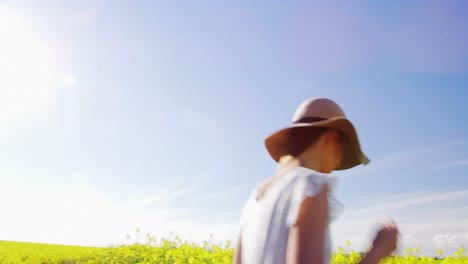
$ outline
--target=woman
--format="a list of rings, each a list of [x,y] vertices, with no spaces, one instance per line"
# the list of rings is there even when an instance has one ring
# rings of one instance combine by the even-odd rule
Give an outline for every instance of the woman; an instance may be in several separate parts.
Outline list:
[[[250,197],[244,207],[241,218],[239,235],[234,256],[234,263],[250,264],[265,263],[271,264],[314,263],[321,264],[330,263],[331,253],[329,223],[336,215],[340,205],[330,192],[335,178],[329,174],[334,170],[342,170],[351,168],[360,164],[366,164],[370,161],[362,152],[354,126],[346,117],[339,105],[329,99],[323,98],[308,99],[300,105],[293,116],[293,124],[269,136],[265,142],[268,152],[279,165],[277,174],[260,184]],[[361,262],[362,264],[378,263],[382,258],[387,256],[396,248],[397,230],[392,223],[381,229],[376,235],[371,249]]]

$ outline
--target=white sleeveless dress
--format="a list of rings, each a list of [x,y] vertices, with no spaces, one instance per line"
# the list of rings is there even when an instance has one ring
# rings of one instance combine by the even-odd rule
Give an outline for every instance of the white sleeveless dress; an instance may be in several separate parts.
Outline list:
[[[257,189],[251,194],[242,211],[240,225],[240,234],[242,245],[242,264],[284,264],[286,260],[286,253],[289,230],[295,223],[297,218],[300,206],[304,198],[317,195],[325,184],[329,184],[329,208],[330,206],[329,222],[335,218],[342,209],[342,205],[334,197],[331,193],[331,189],[335,181],[335,177],[331,175],[321,173],[302,167],[298,167],[284,175],[279,181],[272,185],[265,195],[260,201],[256,201]],[[329,228],[327,223],[324,240],[325,242],[325,256],[324,263],[330,263],[331,255],[331,246]]]

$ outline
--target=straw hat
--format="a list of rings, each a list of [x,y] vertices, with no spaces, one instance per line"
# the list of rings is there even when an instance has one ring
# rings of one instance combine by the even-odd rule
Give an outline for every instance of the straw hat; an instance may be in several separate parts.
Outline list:
[[[341,167],[336,170],[343,170],[351,168],[361,164],[368,164],[369,160],[361,150],[356,131],[352,123],[346,118],[344,113],[340,106],[332,100],[325,98],[312,98],[303,102],[297,109],[293,117],[291,125],[276,132],[265,139],[265,144],[268,152],[277,163],[287,148],[289,132],[293,129],[300,127],[326,127],[335,129],[345,134],[349,138],[348,143],[345,147],[343,159]]]

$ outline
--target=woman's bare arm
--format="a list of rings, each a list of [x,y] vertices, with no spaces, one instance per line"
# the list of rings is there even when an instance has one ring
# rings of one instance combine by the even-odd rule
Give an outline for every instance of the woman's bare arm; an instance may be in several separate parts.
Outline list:
[[[241,259],[242,253],[242,245],[240,235],[236,243],[236,247],[235,249],[233,263],[236,264],[241,264],[242,262],[242,257]]]
[[[299,212],[295,225],[289,231],[286,261],[287,264],[295,264],[306,263],[323,264],[325,249],[324,242],[326,225],[328,221],[328,203],[327,199],[328,187],[326,184],[316,196],[305,198],[302,203]]]
[[[326,225],[328,221],[328,187],[326,184],[323,189],[315,196],[305,198],[301,205],[296,223],[289,231],[286,264],[299,264],[306,263],[323,264],[324,260],[325,248],[324,242]],[[384,227],[378,233],[373,243],[373,247],[360,264],[375,264],[379,263],[381,259],[389,255],[395,249],[396,245],[398,230],[394,227]]]

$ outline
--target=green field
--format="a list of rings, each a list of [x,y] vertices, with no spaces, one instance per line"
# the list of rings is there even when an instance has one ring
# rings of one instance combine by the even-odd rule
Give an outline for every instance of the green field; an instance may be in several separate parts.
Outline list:
[[[160,263],[164,264],[173,263],[231,263],[233,250],[229,243],[221,247],[214,245],[210,245],[206,242],[202,245],[197,245],[192,243],[184,242],[177,238],[173,241],[163,239],[157,242],[149,236],[147,244],[135,244],[126,246],[101,248],[44,244],[19,242],[0,241],[0,263],[9,263],[13,264],[20,263],[63,264],[86,263],[90,264],[105,263],[115,263],[130,264],[143,263],[147,264],[152,263]],[[453,257],[447,257],[441,260],[427,257],[417,257],[411,254],[417,253],[417,250],[407,250],[405,256],[399,256],[388,258],[381,263],[409,264],[430,263],[450,264],[455,263],[464,264],[468,264],[468,258],[465,254],[464,249],[461,247]],[[334,253],[332,263],[336,264],[341,263],[357,263],[360,259],[360,254],[354,252],[346,253],[342,249]]]

